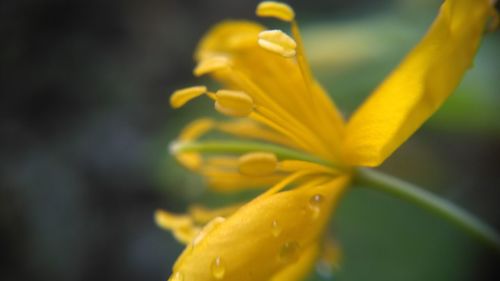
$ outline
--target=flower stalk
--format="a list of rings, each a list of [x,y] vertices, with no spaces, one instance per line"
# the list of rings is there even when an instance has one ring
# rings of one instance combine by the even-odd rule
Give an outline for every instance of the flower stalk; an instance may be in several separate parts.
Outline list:
[[[281,146],[265,143],[250,141],[237,141],[218,140],[214,141],[202,141],[180,142],[175,142],[170,145],[170,152],[175,154],[178,153],[190,152],[211,153],[235,153],[235,154],[259,151],[274,153],[279,159],[292,159],[305,161],[338,168],[332,163],[316,156]]]
[[[388,193],[423,208],[451,222],[473,236],[477,238],[489,246],[500,252],[500,237],[496,231],[473,215],[461,208],[415,185],[383,173],[371,169],[361,168],[356,171],[355,184],[362,187],[370,188]]]

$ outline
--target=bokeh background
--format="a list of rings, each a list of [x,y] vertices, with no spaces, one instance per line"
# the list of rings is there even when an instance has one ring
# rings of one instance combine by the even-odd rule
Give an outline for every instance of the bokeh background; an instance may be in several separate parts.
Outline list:
[[[190,74],[193,66],[192,54],[198,40],[211,25],[225,18],[255,18],[254,11],[257,1],[214,0],[80,1],[48,0],[9,0],[0,2],[0,134],[0,280],[122,280],[165,280],[182,247],[171,235],[154,226],[153,213],[158,207],[181,213],[191,202],[218,203],[239,199],[240,195],[218,195],[205,190],[201,179],[180,168],[167,152],[167,145],[188,121],[199,115],[215,115],[209,103],[197,101],[176,112],[169,108],[168,97],[173,90],[196,83]],[[423,186],[467,209],[498,229],[500,225],[500,54],[500,36],[498,32],[486,36],[474,65],[459,88],[442,109],[380,169]],[[378,192],[361,188],[352,190],[341,203],[332,223],[331,231],[342,245],[344,256],[341,270],[333,274],[333,280],[500,280],[499,256],[449,223],[407,203]],[[373,0],[355,1],[288,1],[294,6],[304,33],[306,48],[315,73],[348,116],[421,37],[437,12],[440,0]],[[328,274],[313,272],[310,280],[329,280]]]

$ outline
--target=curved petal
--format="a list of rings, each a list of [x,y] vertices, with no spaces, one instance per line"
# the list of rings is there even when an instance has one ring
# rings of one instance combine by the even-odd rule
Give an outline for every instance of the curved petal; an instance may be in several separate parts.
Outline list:
[[[349,177],[341,177],[319,186],[306,186],[287,191],[271,194],[266,193],[250,202],[224,221],[219,220],[218,224],[210,224],[210,230],[202,230],[200,237],[196,237],[180,257],[174,266],[174,272],[171,278],[182,278],[186,280],[213,280],[218,278],[227,281],[268,280],[289,266],[295,265],[310,248],[316,245],[338,199],[348,183]]]
[[[492,1],[488,0],[447,0],[442,6],[439,14],[428,33],[415,48],[354,114],[348,123],[346,135],[343,145],[344,158],[352,165],[377,166],[408,138],[434,113],[457,86],[465,72],[471,65],[487,20],[493,14]]]

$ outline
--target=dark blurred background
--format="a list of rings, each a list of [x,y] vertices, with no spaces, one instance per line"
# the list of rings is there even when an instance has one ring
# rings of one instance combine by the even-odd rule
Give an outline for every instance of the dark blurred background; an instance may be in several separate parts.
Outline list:
[[[165,280],[182,246],[154,225],[153,213],[158,207],[182,213],[190,202],[209,200],[215,196],[204,189],[200,179],[183,171],[167,153],[167,145],[190,119],[202,113],[213,114],[209,104],[197,102],[177,112],[168,107],[168,97],[173,90],[196,83],[191,76],[193,51],[199,38],[213,24],[225,18],[253,18],[257,1],[199,0],[98,1],[21,0],[0,2],[0,156],[0,280]],[[500,226],[500,161],[499,32],[487,35],[474,68],[444,108],[382,167],[386,171],[427,187],[465,208],[496,227]],[[354,190],[343,200],[335,218],[334,231],[344,249],[343,270],[334,273],[336,280],[500,280],[498,255],[446,222],[406,203],[369,190]],[[313,1],[289,1],[298,13],[313,69],[348,115],[419,39],[435,15],[440,0],[331,1]],[[312,280],[328,280],[326,276],[314,272]]]

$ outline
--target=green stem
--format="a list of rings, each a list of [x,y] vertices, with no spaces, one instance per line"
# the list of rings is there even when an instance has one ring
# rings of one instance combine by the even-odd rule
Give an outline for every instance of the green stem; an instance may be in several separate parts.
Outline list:
[[[356,180],[359,185],[383,191],[420,206],[448,220],[497,250],[500,251],[500,236],[490,227],[471,214],[447,201],[419,187],[391,176],[369,169],[358,169],[356,175]]]
[[[237,154],[260,151],[261,152],[270,152],[275,154],[280,159],[290,159],[301,160],[320,164],[330,166],[334,166],[331,162],[306,153],[290,149],[275,145],[257,142],[247,141],[224,141],[214,140],[212,141],[188,142],[181,142],[173,143],[170,148],[173,153],[188,152],[213,153],[232,153]]]

